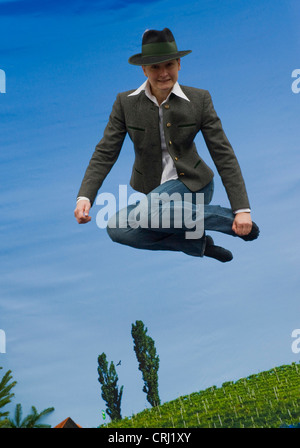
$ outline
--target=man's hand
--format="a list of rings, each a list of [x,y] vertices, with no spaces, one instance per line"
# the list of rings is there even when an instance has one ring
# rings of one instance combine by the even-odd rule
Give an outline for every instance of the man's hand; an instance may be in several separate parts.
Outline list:
[[[251,216],[249,212],[239,212],[241,213],[236,213],[234,221],[232,227],[232,229],[237,235],[242,236],[248,235],[251,231],[252,227],[252,223]]]
[[[91,217],[89,215],[89,211],[91,207],[91,204],[89,200],[85,200],[83,199],[79,201],[78,200],[76,208],[74,212],[74,215],[76,219],[79,224],[83,224],[88,222],[91,221]]]

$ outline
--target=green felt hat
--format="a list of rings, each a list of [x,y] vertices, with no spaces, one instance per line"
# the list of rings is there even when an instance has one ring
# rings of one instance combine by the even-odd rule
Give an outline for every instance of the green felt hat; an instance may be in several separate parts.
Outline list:
[[[174,36],[171,31],[167,27],[161,31],[153,30],[146,30],[143,36],[142,43],[142,53],[136,54],[129,58],[128,62],[133,65],[137,65],[137,66],[157,64],[171,60],[180,58],[192,52],[190,50],[182,51],[178,51]]]

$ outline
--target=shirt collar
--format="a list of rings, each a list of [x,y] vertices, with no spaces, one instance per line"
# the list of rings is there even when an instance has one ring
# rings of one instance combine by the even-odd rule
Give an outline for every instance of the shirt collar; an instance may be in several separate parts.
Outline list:
[[[138,95],[140,92],[145,91],[146,96],[158,106],[159,106],[155,96],[152,95],[148,81],[147,79],[139,88],[132,93],[127,96],[131,96]],[[169,99],[169,98],[171,94],[172,93],[179,97],[188,101],[190,101],[184,93],[181,88],[178,82],[176,82],[167,98],[162,104]]]

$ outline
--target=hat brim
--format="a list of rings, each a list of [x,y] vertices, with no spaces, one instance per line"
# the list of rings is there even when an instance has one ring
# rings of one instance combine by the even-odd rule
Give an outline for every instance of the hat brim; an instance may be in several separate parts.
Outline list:
[[[192,52],[192,50],[189,50],[185,51],[179,51],[175,53],[166,55],[150,56],[143,57],[142,53],[136,54],[129,58],[128,62],[133,65],[140,66],[144,66],[156,64],[160,63],[165,62],[183,57],[188,54]]]

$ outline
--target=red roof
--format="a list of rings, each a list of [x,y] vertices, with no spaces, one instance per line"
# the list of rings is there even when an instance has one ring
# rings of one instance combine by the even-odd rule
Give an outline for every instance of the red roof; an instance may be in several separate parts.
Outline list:
[[[77,424],[69,417],[54,427],[55,428],[81,428],[81,426]]]

